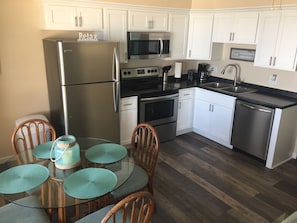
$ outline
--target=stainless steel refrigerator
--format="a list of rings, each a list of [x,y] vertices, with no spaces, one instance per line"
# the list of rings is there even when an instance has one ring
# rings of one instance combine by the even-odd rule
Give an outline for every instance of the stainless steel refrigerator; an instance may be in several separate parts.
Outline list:
[[[99,42],[79,42],[75,40],[66,40],[44,39],[43,44],[47,78],[51,121],[55,128],[58,135],[69,134],[79,137],[97,137],[107,139],[117,143],[120,143],[119,108],[119,101],[120,97],[119,84],[119,62],[117,54],[117,43],[101,41]]]

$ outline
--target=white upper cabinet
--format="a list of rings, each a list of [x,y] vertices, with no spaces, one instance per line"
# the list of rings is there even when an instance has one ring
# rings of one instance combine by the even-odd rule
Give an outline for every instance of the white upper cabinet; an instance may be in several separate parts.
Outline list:
[[[85,6],[80,6],[60,4],[45,4],[45,21],[46,29],[67,30],[103,30],[103,9],[99,7]]]
[[[168,14],[165,9],[165,12],[157,12],[146,10],[148,11],[142,10],[144,11],[132,10],[130,11],[129,12],[129,19],[128,27],[129,31],[168,31]]]
[[[256,38],[258,21],[259,13],[257,12],[239,12],[237,13],[221,13],[215,14],[214,21],[213,42],[229,43],[248,44],[256,44]]]
[[[259,30],[259,34],[258,38],[254,65],[262,67],[292,71],[296,70],[297,39],[297,32],[296,28],[297,20],[297,11],[279,11],[277,12],[262,13],[260,17]]]
[[[119,46],[118,47],[120,58],[120,62],[123,63],[128,61],[127,56],[127,32],[128,24],[127,26],[128,20],[128,14],[127,10],[117,9],[107,9],[106,12],[105,16],[106,26],[106,38],[107,40],[119,42]]]
[[[209,60],[211,59],[212,49],[212,42],[213,20],[213,14],[195,13],[191,13],[190,16],[189,30],[188,37],[188,46],[187,59],[192,59]]]
[[[168,30],[171,34],[170,49],[171,59],[186,59],[187,47],[188,29],[189,17],[188,13],[184,14],[178,13],[170,13],[169,18],[169,30]]]

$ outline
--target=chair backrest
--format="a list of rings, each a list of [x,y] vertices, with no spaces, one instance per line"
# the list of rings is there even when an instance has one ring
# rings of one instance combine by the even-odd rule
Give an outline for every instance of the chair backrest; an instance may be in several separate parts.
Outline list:
[[[54,127],[48,122],[44,120],[40,119],[31,119],[23,122],[18,125],[14,130],[11,138],[12,148],[15,154],[17,154],[22,150],[34,149],[34,145],[35,146],[51,140],[55,140],[56,138],[56,133]]]
[[[145,169],[150,177],[152,177],[154,173],[155,168],[157,161],[159,150],[159,139],[157,134],[155,130],[150,124],[145,123],[141,123],[137,125],[132,134],[131,143],[131,152],[135,163]]]
[[[137,192],[129,195],[117,203],[105,216],[101,221],[101,223],[105,223],[109,222],[116,223],[146,223],[150,222],[150,219],[154,209],[154,201],[153,197],[149,192],[145,191],[140,191],[142,192]]]

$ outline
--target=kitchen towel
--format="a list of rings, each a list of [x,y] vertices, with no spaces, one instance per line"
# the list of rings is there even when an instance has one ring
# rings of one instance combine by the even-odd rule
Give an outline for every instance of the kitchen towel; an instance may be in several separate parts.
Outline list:
[[[174,77],[177,78],[181,78],[182,67],[182,63],[180,62],[176,62],[175,65],[175,70]]]

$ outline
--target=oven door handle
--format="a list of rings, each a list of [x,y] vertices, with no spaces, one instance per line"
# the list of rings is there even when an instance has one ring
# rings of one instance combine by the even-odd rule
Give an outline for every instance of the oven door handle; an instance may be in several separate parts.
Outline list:
[[[178,93],[169,95],[161,96],[153,97],[145,98],[141,98],[140,101],[145,102],[143,101],[148,101],[159,100],[168,99],[176,97],[178,97]]]

